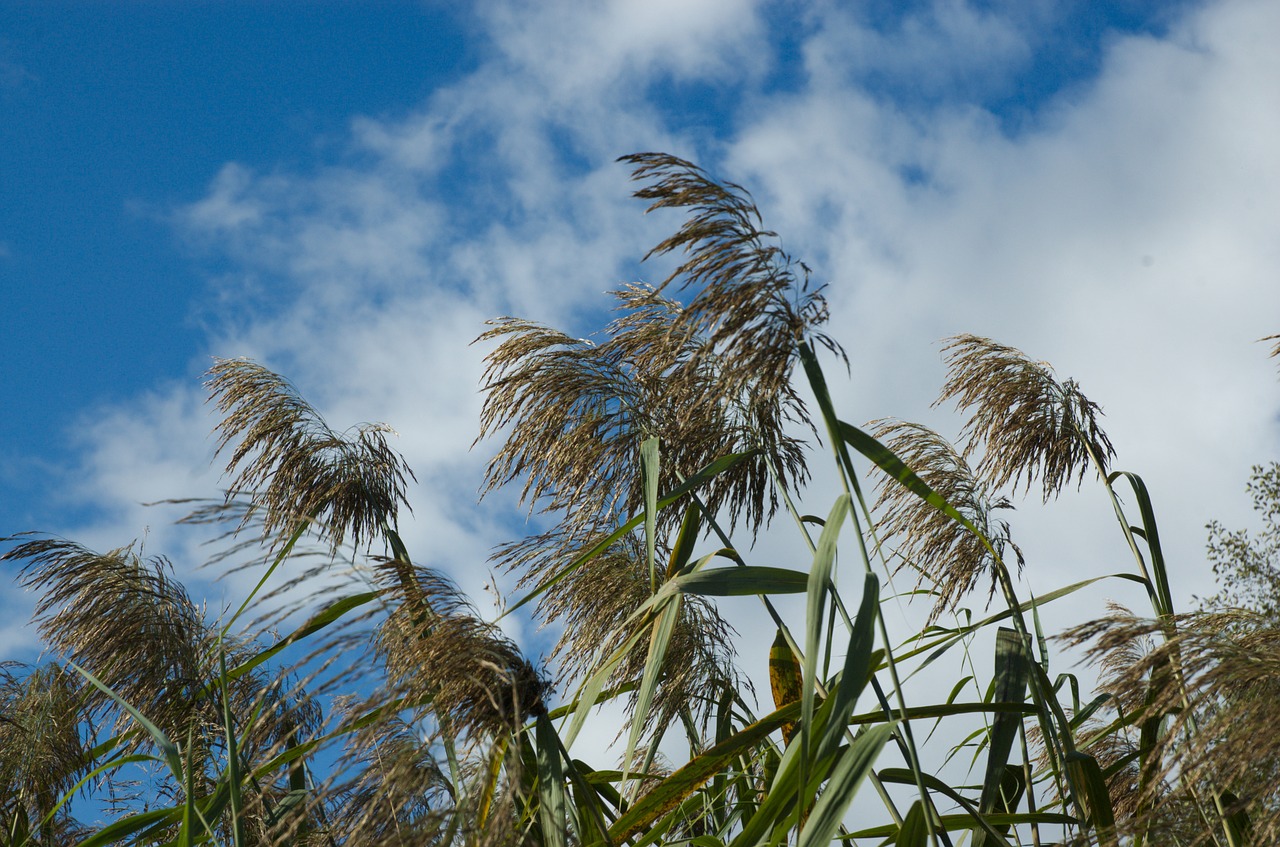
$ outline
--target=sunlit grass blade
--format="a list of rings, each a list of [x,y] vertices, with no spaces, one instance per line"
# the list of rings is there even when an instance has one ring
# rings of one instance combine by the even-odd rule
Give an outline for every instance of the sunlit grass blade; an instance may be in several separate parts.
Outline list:
[[[1151,575],[1159,605],[1155,611],[1160,615],[1173,615],[1173,604],[1167,570],[1162,549],[1154,511],[1148,490],[1142,478],[1136,474],[1126,471],[1111,474],[1107,482],[1112,483],[1118,477],[1123,476],[1133,489],[1139,508],[1143,524],[1141,535],[1146,542],[1151,556]]]
[[[729,738],[707,750],[664,779],[636,802],[610,828],[610,837],[615,844],[623,842],[677,807],[690,794],[707,782],[729,762],[763,741],[786,722],[795,720],[800,710],[799,705],[792,703],[743,728]]]
[[[875,640],[875,619],[879,612],[879,582],[875,574],[867,573],[864,578],[863,595],[850,637],[844,665],[839,681],[830,695],[833,701],[833,716],[824,729],[818,745],[816,757],[820,759],[829,754],[839,743],[846,729],[845,720],[852,712],[860,695],[868,682],[872,669],[873,651]]]
[[[793,594],[805,592],[809,589],[810,576],[804,572],[776,567],[743,565],[739,567],[704,569],[678,577],[673,581],[678,592],[708,596],[738,596],[764,594]]]
[[[544,847],[564,847],[567,843],[567,820],[564,776],[557,734],[547,714],[539,714],[535,721],[535,731],[537,751],[539,808],[538,812],[539,824],[542,831]]]
[[[838,539],[849,512],[850,500],[848,495],[842,494],[835,501],[820,536],[809,575],[805,627],[804,682],[800,725],[803,762],[807,762],[810,750],[815,744],[812,733],[814,703],[817,690],[817,671],[827,596],[834,571]],[[807,783],[802,763],[801,784]]]
[[[647,723],[648,713],[661,676],[671,638],[680,614],[681,598],[677,593],[667,601],[651,629],[649,648],[644,670],[631,718],[631,725],[624,760],[624,772],[631,769],[635,750],[641,733]]]
[[[701,511],[696,502],[691,502],[686,507],[678,533],[670,555],[667,569],[666,578],[671,579],[681,572],[686,566],[690,560],[701,529]]]
[[[655,557],[656,543],[656,520],[660,463],[659,439],[651,436],[642,443],[640,451],[641,460],[640,464],[643,487],[643,505],[646,563],[648,568],[651,590],[656,590],[658,580]]]
[[[818,798],[799,836],[797,847],[827,847],[840,827],[844,816],[860,785],[867,777],[885,744],[894,732],[895,724],[883,724],[869,729],[851,743],[840,758],[825,788]]]
[[[570,747],[584,724],[590,711],[596,704],[609,677],[637,643],[644,633],[643,629],[638,629],[603,662],[597,667],[595,671],[583,684],[577,692],[577,704],[573,711],[568,730],[564,733],[564,745]]]
[[[1006,768],[1021,722],[1021,717],[1011,712],[998,712],[993,715],[987,748],[988,753],[978,810],[984,817],[999,807]],[[1002,627],[997,631],[994,679],[994,702],[1022,704],[1024,699],[1029,676],[1027,665],[1029,658],[1022,640],[1013,630]],[[979,832],[974,835],[973,847],[984,847],[986,843],[986,832]]]
[[[763,800],[744,821],[742,829],[733,840],[732,847],[749,847],[771,838],[778,839],[786,832],[795,829],[802,824],[813,804],[812,799],[830,775],[839,755],[839,749],[834,749],[825,757],[820,758],[805,750],[802,744],[794,743],[786,747],[772,774]],[[821,737],[831,722],[841,722],[834,713],[835,699],[828,696],[817,710],[813,720],[813,732]],[[869,723],[876,724],[883,722],[883,715],[879,715],[877,720]]]

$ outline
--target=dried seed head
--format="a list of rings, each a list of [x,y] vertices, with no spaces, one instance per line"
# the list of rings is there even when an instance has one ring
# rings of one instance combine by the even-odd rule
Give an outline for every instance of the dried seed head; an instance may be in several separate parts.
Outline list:
[[[725,455],[756,450],[756,454],[716,478],[704,492],[704,501],[712,511],[724,508],[732,520],[742,514],[754,532],[777,508],[777,496],[769,470],[771,462],[782,485],[797,488],[807,477],[801,441],[785,433],[786,424],[797,416],[798,402],[790,388],[737,395],[726,392],[724,362],[708,354],[701,338],[671,331],[683,307],[638,284],[615,292],[623,314],[608,327],[605,340],[598,344],[523,320],[503,318],[480,338],[501,341],[487,359],[480,438],[510,426],[508,437],[489,465],[484,488],[486,492],[525,476],[522,500],[530,506],[541,500],[545,510],[563,512],[567,521],[595,522],[601,515],[638,512],[643,502],[638,450],[645,439],[655,435],[662,437],[662,474],[658,486],[663,492]]]
[[[677,157],[659,153],[641,153],[620,159],[634,166],[632,179],[648,183],[634,195],[651,202],[648,211],[664,208],[689,209],[690,216],[678,231],[650,250],[646,257],[681,251],[686,257],[656,290],[661,293],[674,282],[679,291],[692,291],[691,298],[671,329],[679,335],[695,335],[705,339],[705,351],[724,360],[721,369],[731,395],[751,385],[758,391],[775,392],[788,385],[798,343],[807,338],[843,355],[837,343],[816,329],[828,320],[827,304],[821,290],[809,287],[807,266],[793,261],[777,244],[776,233],[763,229],[761,215],[745,188],[732,183],[717,183],[700,168]]]
[[[972,412],[965,430],[969,437],[965,454],[983,448],[977,471],[997,488],[1011,482],[1015,489],[1024,481],[1027,490],[1038,476],[1046,503],[1075,478],[1079,485],[1094,460],[1104,476],[1115,451],[1098,422],[1102,410],[1085,396],[1074,381],[1058,382],[1047,364],[1030,360],[1018,350],[972,334],[953,337],[943,350],[950,371],[937,404],[955,398],[960,409]]]
[[[413,568],[413,580],[404,580],[404,562],[386,561],[377,567],[386,595],[398,601],[378,630],[377,648],[385,663],[388,689],[415,702],[429,702],[431,711],[448,722],[459,737],[475,741],[490,740],[517,730],[528,717],[545,710],[544,699],[551,689],[535,668],[497,627],[480,619],[465,597],[444,576],[425,568]]]
[[[33,821],[49,810],[39,804],[62,796],[72,788],[87,768],[90,759],[88,747],[81,736],[82,722],[87,719],[85,684],[79,675],[54,662],[28,667],[15,662],[2,662],[0,666],[0,770],[6,790],[15,792],[6,798],[8,815],[27,813]]]
[[[211,627],[182,585],[173,578],[170,563],[161,557],[143,558],[132,545],[102,554],[63,539],[30,540],[11,549],[3,559],[26,561],[21,577],[25,587],[42,592],[34,614],[43,641],[55,652],[84,667],[173,738],[217,738],[223,732],[221,710],[210,681],[219,677],[219,656],[225,656],[228,666],[240,664],[259,652],[253,644]],[[233,714],[260,714],[252,726],[241,727],[240,743],[248,756],[272,747],[319,720],[313,704],[297,689],[289,690],[261,672],[238,675],[229,688]],[[91,707],[96,715],[110,714],[121,732],[135,728],[132,717],[95,692]]]
[[[632,534],[587,561],[539,599],[538,618],[563,628],[553,654],[561,669],[561,681],[567,685],[583,680],[639,628],[650,625],[632,614],[653,596],[642,542]],[[680,613],[670,638],[648,724],[657,727],[687,706],[696,717],[705,717],[726,681],[742,685],[734,666],[733,631],[712,603],[694,594],[683,597]],[[505,566],[522,574],[521,585],[533,585],[570,563],[609,533],[601,526],[594,532],[581,537],[559,529],[500,547],[496,558]],[[644,638],[620,664],[608,683],[613,686],[639,682],[648,658],[648,638]],[[659,545],[659,559],[669,553]]]
[[[685,260],[656,288],[635,284],[614,292],[621,316],[608,325],[599,344],[517,318],[500,318],[480,339],[500,342],[487,359],[481,438],[509,426],[511,434],[487,469],[485,492],[525,476],[522,501],[592,523],[605,514],[634,513],[640,506],[639,444],[652,435],[663,439],[663,491],[729,453],[756,452],[712,483],[704,497],[709,508],[745,518],[754,533],[777,509],[776,485],[795,489],[808,477],[800,442],[785,432],[792,423],[809,423],[803,402],[791,386],[791,377],[800,342],[807,340],[844,355],[836,343],[816,329],[828,318],[825,297],[808,285],[808,269],[783,254],[773,233],[762,229],[759,212],[743,188],[710,180],[697,166],[666,154],[644,153],[622,159],[634,166],[633,178],[647,184],[635,193],[657,208],[688,208],[690,217],[675,235],[656,246],[650,256],[682,250]],[[687,303],[662,295],[669,289],[679,292]]]
[[[973,533],[887,476],[880,477],[877,507],[883,516],[882,528],[886,542],[896,541],[903,564],[919,570],[920,584],[931,583],[937,599],[929,621],[958,604],[986,572],[992,574],[991,593],[996,589],[992,553]],[[996,497],[987,483],[974,474],[962,455],[940,435],[923,425],[893,420],[872,421],[873,434],[890,448],[927,484],[983,532],[1000,555],[1007,544],[1016,554],[1019,570],[1023,564],[1022,554],[1009,538],[1009,525],[994,518],[995,511],[1013,508],[1006,498]]]
[[[405,505],[406,479],[414,476],[402,457],[388,446],[385,435],[393,430],[383,424],[362,424],[342,434],[331,429],[284,377],[246,359],[219,359],[206,375],[210,397],[224,416],[218,427],[218,454],[235,442],[225,473],[236,473],[226,497],[246,496],[252,505],[242,518],[243,527],[261,510],[264,535],[282,544],[303,521],[316,524],[334,552],[350,534],[353,545],[370,542],[385,526],[395,528],[399,506]]]
[[[1223,790],[1228,813],[1247,811],[1256,843],[1276,843],[1280,835],[1280,811],[1269,791],[1280,771],[1280,739],[1273,730],[1280,722],[1280,631],[1272,618],[1244,608],[1182,615],[1173,621],[1138,618],[1118,607],[1108,617],[1073,628],[1062,637],[1070,643],[1088,645],[1088,656],[1103,663],[1104,686],[1132,721],[1161,720],[1165,723],[1146,756],[1150,764],[1141,798],[1144,816],[1135,822],[1159,833],[1178,833],[1181,844],[1212,844],[1213,822],[1184,814]]]

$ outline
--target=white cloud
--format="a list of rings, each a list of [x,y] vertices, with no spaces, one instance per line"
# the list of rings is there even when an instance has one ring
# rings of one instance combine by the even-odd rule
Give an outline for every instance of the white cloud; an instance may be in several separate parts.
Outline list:
[[[980,9],[964,0],[936,0],[885,23],[866,20],[869,14],[830,3],[823,16],[822,27],[805,45],[806,67],[820,86],[846,86],[871,80],[909,98],[970,97],[1003,88],[1029,65],[1034,46],[1029,39],[1036,33],[1023,30],[1026,23],[1016,9]]]
[[[1239,509],[1248,465],[1276,453],[1275,396],[1264,349],[1252,340],[1276,330],[1280,291],[1274,284],[1278,252],[1268,222],[1276,220],[1280,161],[1265,145],[1280,120],[1270,82],[1280,69],[1270,44],[1280,25],[1273,5],[1246,3],[1216,4],[1181,24],[1165,42],[1142,36],[1113,42],[1097,82],[1055,105],[1037,130],[1009,139],[987,115],[958,106],[942,107],[926,121],[860,100],[856,92],[809,90],[779,101],[758,124],[745,128],[730,152],[728,169],[753,185],[796,251],[824,255],[838,309],[832,319],[855,353],[856,396],[847,405],[874,414],[923,415],[942,379],[935,339],[966,330],[991,335],[1053,362],[1106,408],[1123,464],[1146,475],[1168,524],[1165,541],[1177,548],[1183,593],[1206,590],[1200,526],[1228,503]],[[917,156],[929,180],[918,186],[894,178],[897,162]]]
[[[767,71],[769,54],[754,0],[717,0],[700,4],[668,0],[641,4],[620,0],[591,5],[561,0],[532,7],[506,3],[488,3],[481,9],[501,59],[534,76],[557,103],[598,94],[601,87],[621,87],[625,92],[642,92],[645,86],[662,77],[739,81],[757,77]]]

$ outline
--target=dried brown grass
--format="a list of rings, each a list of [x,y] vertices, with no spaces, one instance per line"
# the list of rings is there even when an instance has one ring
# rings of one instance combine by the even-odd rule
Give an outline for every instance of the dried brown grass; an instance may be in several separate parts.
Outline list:
[[[997,584],[993,554],[978,536],[895,481],[881,475],[876,507],[882,519],[878,529],[884,542],[895,543],[904,566],[917,570],[920,586],[927,583],[934,591],[936,599],[930,622],[946,611],[953,610],[986,574],[991,578],[989,597],[993,595]],[[997,495],[990,484],[977,476],[954,446],[936,432],[920,424],[891,420],[873,421],[873,434],[890,448],[934,490],[978,528],[992,544],[996,554],[1002,555],[1006,546],[1014,552],[1020,570],[1024,563],[1022,553],[1010,538],[1009,523],[996,518],[996,512],[1013,508],[1008,499]]]
[[[362,424],[345,432],[335,432],[283,377],[247,359],[219,359],[208,372],[206,386],[223,417],[218,426],[217,453],[232,450],[224,473],[233,477],[226,497],[247,497],[251,507],[242,515],[242,526],[259,519],[265,536],[282,544],[301,523],[313,522],[335,552],[350,535],[354,547],[374,540],[384,526],[395,528],[399,507],[406,504],[405,487],[413,473],[401,456],[389,447],[385,436],[393,431],[384,424]]]
[[[968,439],[964,449],[966,456],[981,452],[976,472],[996,489],[1011,483],[1015,491],[1021,484],[1027,489],[1039,478],[1045,503],[1075,479],[1079,485],[1092,465],[1105,477],[1115,450],[1099,423],[1101,408],[1083,394],[1074,379],[1059,383],[1048,364],[1031,360],[1020,351],[980,336],[958,335],[943,348],[949,371],[938,404],[954,399],[961,410],[970,413],[964,432]]]

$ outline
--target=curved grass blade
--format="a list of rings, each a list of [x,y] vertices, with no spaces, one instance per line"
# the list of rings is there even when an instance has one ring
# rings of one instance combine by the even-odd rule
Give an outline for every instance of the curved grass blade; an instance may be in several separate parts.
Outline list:
[[[964,638],[992,624],[1012,618],[1015,612],[1008,608],[980,620],[962,627],[950,628],[935,626],[931,630],[942,635],[897,657],[900,662],[931,650],[936,651],[924,660],[924,665],[933,662],[952,646]],[[1022,603],[1016,608],[1016,613],[1026,613],[1105,579],[1117,578],[1146,585],[1146,580],[1136,574],[1117,572],[1083,580],[1046,593],[1034,599]]]
[[[372,591],[344,597],[335,601],[310,618],[301,626],[288,636],[244,662],[229,670],[227,678],[233,680],[242,676],[266,662],[291,645],[323,629],[336,621],[348,612],[372,601],[380,596],[380,592]]]
[[[986,823],[993,827],[1006,827],[1025,824],[1054,825],[1071,825],[1079,822],[1074,818],[1064,814],[1043,812],[1029,813],[995,814],[986,817]],[[948,814],[939,816],[940,828],[950,831],[981,830],[981,823],[968,814]],[[859,841],[863,839],[891,839],[901,830],[896,824],[886,824],[879,826],[861,829],[847,835],[845,841]],[[1003,847],[1011,847],[1006,839]]]
[[[776,567],[743,565],[738,567],[705,569],[677,577],[673,582],[678,592],[708,596],[740,596],[766,594],[795,594],[809,590],[810,575],[800,571]]]
[[[979,812],[985,817],[997,809],[1001,802],[1003,782],[1009,758],[1022,718],[1012,712],[996,712],[993,716],[990,730],[987,761],[979,804]],[[1029,679],[1028,658],[1025,646],[1014,630],[1002,627],[997,631],[994,677],[994,702],[1023,704]],[[986,832],[980,831],[974,835],[973,847],[986,847]]]
[[[673,578],[684,569],[690,560],[701,528],[701,511],[696,503],[691,503],[686,507],[678,534],[669,559],[666,576],[667,580]]]
[[[983,542],[986,547],[991,548],[990,542],[980,530],[926,483],[889,448],[861,429],[841,420],[837,422],[839,434],[847,443],[875,464],[886,474],[897,481],[910,491],[962,525]]]
[[[179,783],[183,783],[184,770],[178,747],[168,738],[166,734],[122,698],[112,689],[87,670],[68,660],[67,664],[132,716],[135,720],[152,738],[163,755],[164,760]]]
[[[151,828],[160,828],[169,824],[178,818],[180,810],[173,808],[164,808],[139,813],[111,823],[87,838],[77,843],[76,847],[103,847],[130,841],[130,836]]]
[[[636,629],[623,644],[619,646],[609,658],[605,660],[579,689],[576,706],[564,739],[566,747],[571,746],[584,723],[589,712],[595,706],[608,678],[638,642],[644,630]]]
[[[743,728],[737,733],[698,756],[669,776],[643,796],[622,815],[610,829],[609,837],[615,844],[623,842],[679,806],[682,801],[718,773],[728,762],[766,739],[768,735],[788,721],[794,721],[800,710],[798,702],[786,706]]]
[[[898,830],[894,843],[895,847],[926,847],[932,830],[926,819],[926,812],[922,800],[915,800],[904,819],[903,824]]]
[[[538,787],[539,801],[538,816],[543,838],[543,847],[567,847],[567,818],[564,787],[565,783],[558,738],[550,719],[544,712],[537,716],[535,723],[535,734],[537,745]]]
[[[1137,500],[1143,523],[1142,537],[1145,539],[1151,555],[1151,569],[1156,595],[1162,608],[1156,609],[1159,615],[1172,615],[1173,605],[1166,566],[1160,542],[1154,511],[1146,485],[1139,475],[1125,471],[1111,474],[1107,482],[1113,482],[1117,477],[1122,476],[1129,482]]]
[[[822,759],[838,746],[846,729],[846,723],[871,675],[874,643],[876,617],[879,613],[879,579],[872,573],[866,573],[864,580],[863,595],[853,627],[843,669],[838,683],[830,696],[833,700],[832,717],[824,728],[817,750],[817,758]]]
[[[944,822],[949,817],[956,824],[949,828],[981,830],[997,847],[1012,847],[1002,833],[995,828],[997,815],[982,815],[972,801],[944,782],[931,774],[918,774],[913,770],[905,768],[885,768],[877,773],[882,782],[913,786],[923,785],[930,791],[949,798],[966,811],[965,815],[939,816]],[[1056,822],[1064,823],[1078,823],[1078,819],[1060,815],[1063,819]],[[890,827],[885,829],[885,836],[892,837],[897,828]],[[1050,822],[1039,820],[1035,822]]]
[[[798,839],[797,847],[827,847],[840,827],[844,816],[861,783],[869,774],[884,745],[892,735],[896,726],[895,722],[872,727],[853,741],[840,758],[824,790],[820,795]]]

